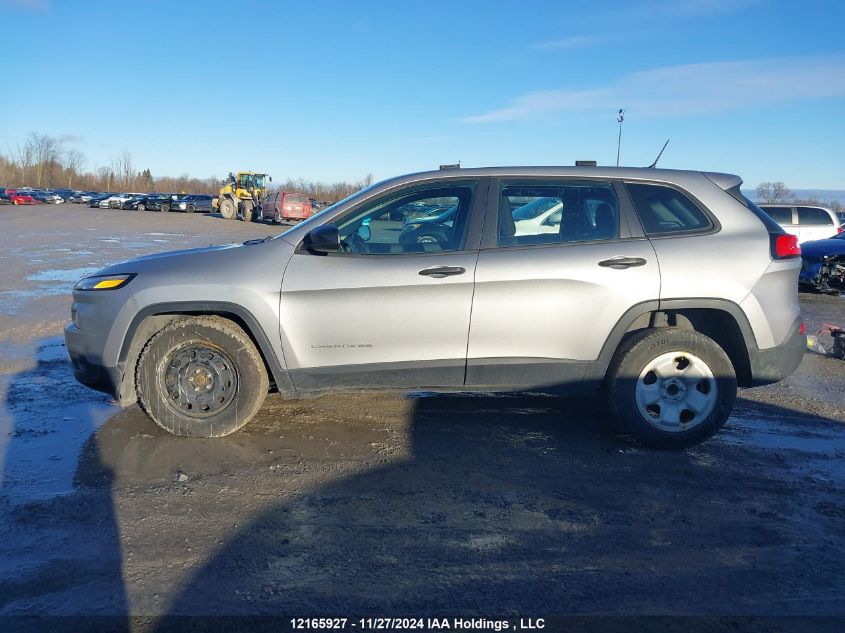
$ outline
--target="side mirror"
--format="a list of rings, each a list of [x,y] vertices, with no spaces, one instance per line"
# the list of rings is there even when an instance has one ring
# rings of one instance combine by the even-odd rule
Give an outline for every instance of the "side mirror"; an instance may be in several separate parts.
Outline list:
[[[322,254],[336,252],[340,252],[340,238],[338,230],[336,226],[332,224],[323,224],[306,234],[303,241],[304,248],[310,252]]]

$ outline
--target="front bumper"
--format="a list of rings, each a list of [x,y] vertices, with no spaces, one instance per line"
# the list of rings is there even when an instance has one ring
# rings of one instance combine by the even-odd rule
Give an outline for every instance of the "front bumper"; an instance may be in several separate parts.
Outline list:
[[[793,332],[785,341],[778,346],[761,350],[757,349],[749,350],[749,357],[752,381],[752,386],[758,386],[775,383],[791,375],[800,364],[806,349],[806,336],[799,331],[802,320],[798,319],[794,323],[791,331]]]
[[[73,366],[75,378],[81,383],[93,389],[107,393],[116,399],[120,378],[120,372],[116,368],[104,366],[102,355],[102,337],[84,333],[79,330],[75,323],[69,322],[65,327],[64,332],[66,347]]]

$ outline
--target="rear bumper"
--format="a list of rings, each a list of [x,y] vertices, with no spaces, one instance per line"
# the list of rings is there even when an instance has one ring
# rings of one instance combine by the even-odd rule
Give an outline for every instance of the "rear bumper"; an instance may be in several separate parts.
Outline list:
[[[793,325],[792,333],[781,345],[771,348],[761,350],[757,349],[749,350],[749,357],[753,387],[777,382],[791,375],[800,364],[806,349],[806,335],[798,333],[802,321],[798,318]]]

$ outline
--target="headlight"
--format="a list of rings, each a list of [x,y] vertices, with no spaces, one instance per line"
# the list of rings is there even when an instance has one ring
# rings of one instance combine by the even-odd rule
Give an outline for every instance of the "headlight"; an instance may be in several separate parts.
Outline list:
[[[134,274],[124,274],[86,277],[77,283],[74,290],[109,290],[121,288],[130,282],[136,275]]]

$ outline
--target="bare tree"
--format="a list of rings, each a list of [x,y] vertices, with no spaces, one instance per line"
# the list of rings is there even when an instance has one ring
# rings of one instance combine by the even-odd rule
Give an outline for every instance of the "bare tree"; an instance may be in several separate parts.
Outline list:
[[[45,176],[49,169],[58,164],[62,153],[61,142],[57,139],[45,134],[40,134],[32,132],[26,142],[31,148],[36,174],[36,183],[39,188],[44,182]]]
[[[81,152],[75,149],[70,149],[65,153],[64,160],[64,165],[68,179],[68,188],[72,188],[73,179],[81,172],[85,162],[85,157]]]
[[[767,203],[772,203],[785,202],[793,198],[794,194],[782,181],[776,182],[765,182],[758,185],[756,189],[757,199]]]
[[[101,188],[105,183],[104,191],[110,191],[113,177],[113,169],[108,166],[105,166],[98,168],[97,173]]]

